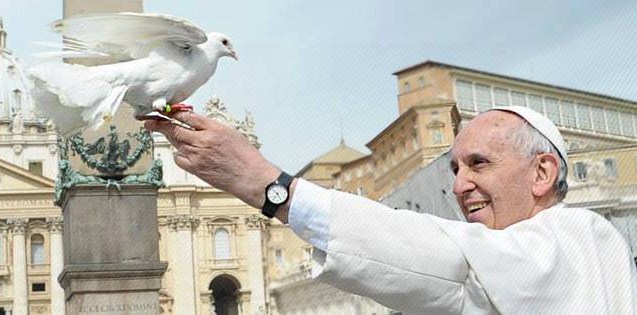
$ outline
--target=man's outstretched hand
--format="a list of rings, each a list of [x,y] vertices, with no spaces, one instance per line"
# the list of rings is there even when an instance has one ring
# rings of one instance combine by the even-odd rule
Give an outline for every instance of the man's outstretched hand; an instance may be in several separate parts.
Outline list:
[[[187,171],[197,176],[214,187],[225,191],[237,197],[253,207],[260,209],[265,201],[264,190],[267,185],[278,177],[280,170],[264,158],[260,152],[238,131],[214,120],[191,112],[178,112],[171,116],[193,127],[195,130],[186,129],[162,120],[149,120],[145,122],[145,126],[148,130],[162,133],[176,149],[174,159],[177,165]],[[277,216],[281,221],[287,222],[287,214],[284,218]]]

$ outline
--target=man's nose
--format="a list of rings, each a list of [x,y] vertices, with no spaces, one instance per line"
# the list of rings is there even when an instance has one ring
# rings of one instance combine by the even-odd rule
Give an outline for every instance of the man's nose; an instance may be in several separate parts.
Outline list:
[[[459,168],[456,175],[454,182],[453,189],[454,194],[459,198],[463,196],[468,192],[476,188],[472,178],[465,168]]]

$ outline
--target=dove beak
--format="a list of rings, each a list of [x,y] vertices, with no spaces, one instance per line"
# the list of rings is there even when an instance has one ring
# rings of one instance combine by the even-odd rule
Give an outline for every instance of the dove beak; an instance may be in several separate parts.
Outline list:
[[[229,56],[234,59],[238,61],[239,60],[236,52],[234,49],[229,49]]]

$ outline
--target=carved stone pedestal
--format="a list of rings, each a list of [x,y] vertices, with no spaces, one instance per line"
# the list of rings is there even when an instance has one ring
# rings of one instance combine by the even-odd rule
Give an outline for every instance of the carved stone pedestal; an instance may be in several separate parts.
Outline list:
[[[112,186],[107,188],[103,185],[77,185],[68,190],[62,203],[64,218],[64,254],[65,266],[59,280],[65,292],[67,314],[160,314],[158,291],[161,287],[161,279],[168,264],[159,262],[157,214],[157,188],[149,185],[130,185],[122,184],[117,187]]]

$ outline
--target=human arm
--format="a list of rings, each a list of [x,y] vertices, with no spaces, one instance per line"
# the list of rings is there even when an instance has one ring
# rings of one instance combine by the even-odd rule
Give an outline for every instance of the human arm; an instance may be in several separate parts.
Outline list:
[[[174,160],[178,166],[200,178],[214,187],[225,191],[235,196],[254,208],[261,209],[265,200],[265,187],[279,176],[281,170],[273,164],[265,159],[261,153],[239,132],[219,122],[191,112],[179,112],[173,116],[196,130],[186,129],[162,120],[152,120],[146,121],[145,126],[149,131],[156,131],[165,135],[167,139],[176,149]],[[291,185],[288,203],[280,207],[275,215],[283,223],[288,223],[288,215],[289,201],[293,195],[296,184],[295,179]]]
[[[343,290],[370,297],[392,308],[419,314],[425,313],[470,314],[469,310],[478,309],[482,311],[491,307],[475,276],[471,272],[461,252],[455,244],[434,224],[429,216],[405,211],[395,211],[376,202],[335,191],[327,190],[302,180],[295,180],[292,185],[291,210],[287,205],[277,210],[276,217],[284,223],[290,221],[291,226],[298,235],[315,246],[318,260],[322,255],[323,262],[316,265],[313,271],[319,279]],[[198,130],[192,131],[163,122],[147,122],[146,127],[150,130],[162,132],[177,150],[175,157],[176,164],[214,186],[234,195],[255,208],[261,208],[264,201],[264,187],[278,176],[280,170],[268,161],[238,132],[210,119],[191,113],[180,113],[176,117]]]

